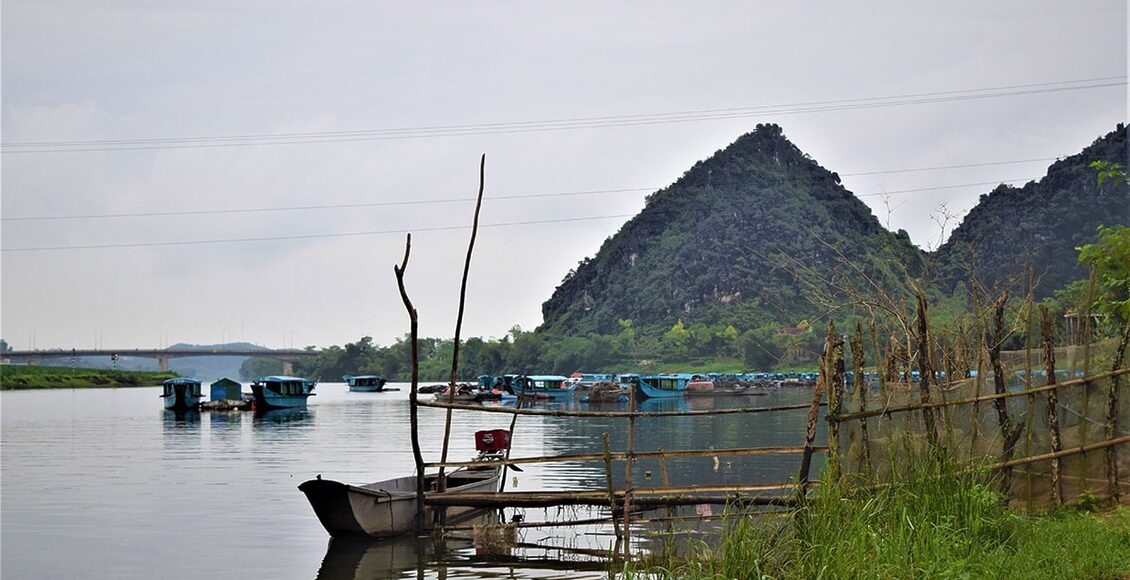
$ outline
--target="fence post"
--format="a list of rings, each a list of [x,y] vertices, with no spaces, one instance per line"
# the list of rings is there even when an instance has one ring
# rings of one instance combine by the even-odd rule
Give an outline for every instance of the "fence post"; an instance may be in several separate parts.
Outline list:
[[[611,511],[613,519],[613,527],[617,540],[620,541],[622,537],[622,532],[615,522],[616,501],[612,471],[612,463],[609,438],[609,434],[605,431],[602,435],[606,479]]]
[[[853,360],[854,388],[856,392],[858,411],[862,412],[867,410],[867,389],[870,388],[864,376],[865,357],[863,343],[863,331],[861,322],[857,321],[855,334],[850,343]],[[860,430],[862,450],[863,470],[870,478],[873,469],[871,459],[869,444],[868,426],[867,419],[860,419]]]
[[[927,306],[925,298],[921,291],[917,289],[916,293],[917,307],[918,329],[917,343],[918,341],[917,364],[920,375],[919,383],[920,399],[924,406],[922,410],[926,431],[927,438],[931,447],[936,451],[939,446],[938,435],[936,429],[934,412],[932,408],[928,406],[931,401],[930,386],[933,380],[933,366],[931,362],[931,350],[927,314]]]
[[[837,333],[834,323],[829,321],[826,341],[825,358],[822,371],[826,376],[825,382],[829,397],[828,406],[828,416],[838,415],[842,409],[842,398],[844,375],[843,340]],[[829,480],[833,482],[838,481],[841,473],[839,446],[839,422],[831,420],[828,426],[828,445],[827,460]]]
[[[994,334],[992,342],[989,346],[989,355],[994,377],[994,390],[996,394],[1004,394],[1007,390],[1000,354],[1005,332],[1004,327],[1004,313],[1008,298],[1007,291],[1000,294],[994,305]],[[1015,446],[1023,429],[1019,427],[1014,428],[1012,420],[1007,408],[1007,401],[1003,398],[997,398],[994,402],[1002,437],[1002,458],[1006,462],[1012,459],[1014,452]],[[1009,499],[1011,485],[1012,469],[1009,465],[1003,468],[1002,488],[1006,503]]]
[[[1041,332],[1044,346],[1044,359],[1048,385],[1055,384],[1057,380],[1054,347],[1054,324],[1049,309],[1044,305],[1040,305]],[[1056,389],[1051,389],[1047,393],[1048,417],[1051,449],[1054,454],[1062,450],[1058,417],[1058,397]],[[1056,505],[1063,505],[1063,487],[1061,475],[1062,464],[1059,456],[1052,458],[1051,467],[1051,481]]]
[[[1117,431],[1117,425],[1119,417],[1119,400],[1121,384],[1121,373],[1111,377],[1111,386],[1108,399],[1108,405],[1106,421],[1106,434],[1108,440],[1113,439]],[[1117,461],[1116,446],[1111,446],[1106,449],[1106,469],[1109,488],[1112,499],[1117,503],[1120,499],[1120,493]],[[1122,368],[1127,347],[1130,342],[1130,320],[1128,320],[1122,331],[1120,342],[1115,355],[1112,371],[1116,371]]]

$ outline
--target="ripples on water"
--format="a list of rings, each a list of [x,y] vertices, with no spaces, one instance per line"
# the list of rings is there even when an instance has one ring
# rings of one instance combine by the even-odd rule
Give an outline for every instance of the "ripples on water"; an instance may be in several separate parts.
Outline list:
[[[453,540],[437,552],[431,541],[401,540],[377,543],[330,542],[296,485],[318,474],[349,483],[366,483],[413,473],[407,392],[350,393],[343,384],[320,384],[308,409],[295,411],[171,413],[160,408],[159,388],[11,391],[0,394],[0,492],[0,556],[4,578],[286,578],[479,577],[556,578],[603,577],[602,567],[565,552],[524,550],[525,558],[560,557],[577,562],[548,570],[534,564],[477,557],[470,541]],[[638,419],[636,449],[800,445],[804,437],[804,411],[791,413]],[[625,448],[627,423],[624,419],[523,416],[518,419],[512,453],[514,457],[601,452],[601,433],[609,432],[614,451]],[[672,485],[785,481],[796,474],[799,456],[668,460]],[[602,462],[529,466],[507,476],[507,490],[582,489],[605,486]],[[456,412],[448,458],[459,460],[474,456],[473,431],[509,427],[510,415]],[[604,527],[575,531],[568,528],[527,529],[520,533],[522,541],[592,549],[608,549],[612,531]],[[797,390],[762,397],[644,402],[640,410],[676,410],[707,406],[772,405],[805,401],[809,392]],[[445,412],[420,409],[421,444],[426,461],[439,459]],[[601,510],[529,510],[527,521],[596,516]],[[637,486],[660,486],[658,463],[641,461],[632,474]],[[618,486],[625,480],[622,462],[613,470]]]

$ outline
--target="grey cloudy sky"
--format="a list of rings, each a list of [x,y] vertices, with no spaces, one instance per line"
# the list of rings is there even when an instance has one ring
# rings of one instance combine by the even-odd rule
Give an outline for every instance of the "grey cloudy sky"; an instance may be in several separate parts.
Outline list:
[[[922,248],[939,245],[941,212],[964,215],[992,185],[949,186],[1040,178],[1052,158],[1075,153],[1127,117],[1127,8],[1125,0],[969,2],[566,2],[353,2],[4,0],[2,7],[2,336],[15,346],[128,348],[243,340],[274,347],[341,344],[369,334],[385,345],[408,331],[391,268],[402,257],[405,231],[415,231],[407,284],[420,312],[422,335],[451,336],[481,152],[488,154],[483,224],[505,224],[481,230],[469,284],[463,336],[503,336],[515,323],[529,330],[541,322],[540,306],[566,274],[643,206],[643,198],[761,122],[776,122],[800,148],[834,172],[893,229],[905,228]],[[984,163],[993,165],[925,171],[874,172]],[[244,242],[155,245],[250,238],[277,238]]]

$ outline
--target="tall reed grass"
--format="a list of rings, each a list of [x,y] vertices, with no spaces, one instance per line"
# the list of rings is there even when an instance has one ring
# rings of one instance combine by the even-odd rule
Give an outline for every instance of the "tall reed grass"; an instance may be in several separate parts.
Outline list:
[[[628,577],[696,579],[832,578],[1028,578],[1047,580],[1059,578],[1115,578],[1130,572],[1130,511],[1120,508],[1103,516],[1068,509],[1036,516],[1022,516],[1007,510],[989,472],[977,469],[961,469],[929,452],[893,465],[887,483],[858,479],[827,482],[794,513],[771,520],[743,515],[730,516],[718,543],[694,545],[689,556],[667,559],[663,564],[628,571]]]

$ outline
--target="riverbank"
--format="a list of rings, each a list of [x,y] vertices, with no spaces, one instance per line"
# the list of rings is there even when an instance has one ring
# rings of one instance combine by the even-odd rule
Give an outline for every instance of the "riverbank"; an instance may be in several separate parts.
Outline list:
[[[944,464],[913,467],[886,486],[825,483],[802,509],[774,519],[733,516],[717,545],[692,544],[691,554],[650,562],[628,574],[629,578],[711,579],[716,578],[1095,578],[1124,577],[1130,570],[1130,509],[1120,505],[1104,512],[1089,512],[1090,502],[1080,500],[1078,508],[1063,508],[1042,514],[1022,515],[1006,508],[990,474],[959,470]]]
[[[0,390],[55,389],[90,388],[106,388],[152,386],[159,385],[165,380],[176,377],[177,373],[169,372],[135,371],[16,365],[2,365],[0,369]]]

